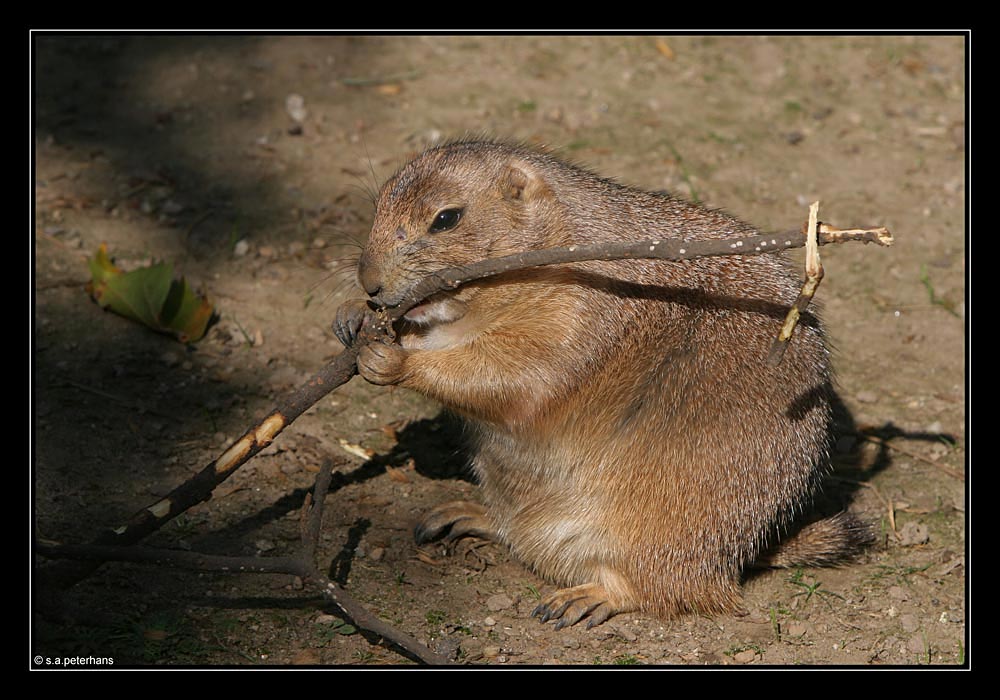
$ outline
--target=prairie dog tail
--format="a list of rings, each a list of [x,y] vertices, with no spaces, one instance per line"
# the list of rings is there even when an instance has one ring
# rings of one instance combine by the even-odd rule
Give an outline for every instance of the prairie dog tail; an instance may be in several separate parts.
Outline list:
[[[797,532],[779,542],[761,555],[754,564],[754,568],[788,568],[802,566],[833,566],[844,562],[860,552],[865,547],[873,543],[874,536],[870,526],[846,511],[806,525]]]

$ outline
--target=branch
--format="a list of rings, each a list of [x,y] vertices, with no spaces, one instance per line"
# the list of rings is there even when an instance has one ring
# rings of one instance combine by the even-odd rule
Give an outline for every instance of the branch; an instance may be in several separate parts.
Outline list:
[[[712,239],[685,242],[679,239],[659,239],[634,242],[612,242],[528,251],[499,258],[485,260],[465,266],[446,269],[432,274],[417,284],[403,302],[390,310],[390,320],[396,320],[422,301],[437,292],[455,288],[467,282],[512,271],[547,265],[589,261],[632,259],[656,259],[674,261],[692,260],[697,258],[736,255],[744,256],[777,253],[781,251],[806,246],[807,239],[799,229],[777,234],[761,234],[735,239]],[[817,245],[823,245],[856,241],[888,246],[894,241],[890,233],[885,227],[869,229],[838,229],[829,225],[818,222]]]
[[[373,633],[407,651],[425,663],[433,665],[452,665],[451,660],[434,652],[410,636],[385,623],[370,613],[339,586],[320,573],[314,558],[321,528],[325,500],[332,478],[332,463],[326,459],[316,479],[313,493],[307,497],[302,510],[302,545],[297,555],[286,557],[240,557],[213,555],[195,552],[138,546],[98,545],[70,545],[55,543],[37,543],[35,553],[46,557],[82,561],[96,565],[110,561],[129,562],[226,573],[253,573],[294,575],[312,584],[322,595],[339,608],[360,628]]]
[[[810,207],[808,220],[805,233],[806,241],[805,281],[799,295],[788,312],[785,321],[777,338],[773,341],[766,362],[771,367],[775,367],[780,363],[793,332],[802,314],[807,308],[824,276],[824,270],[821,263],[818,250],[818,214],[819,202],[814,202]]]
[[[161,499],[135,513],[120,526],[101,534],[90,543],[94,546],[126,546],[136,543],[188,509],[211,498],[212,491],[247,461],[272,442],[274,438],[303,413],[334,389],[345,383],[356,374],[357,347],[346,349],[302,386],[284,396],[273,411],[264,419],[227,448],[223,454]],[[98,561],[84,564],[58,565],[43,572],[50,581],[61,587],[69,587],[91,574],[99,565]]]
[[[91,545],[76,545],[48,543],[36,545],[36,553],[49,558],[67,559],[99,564],[112,561],[159,565],[192,570],[232,573],[284,574],[297,576],[309,583],[353,621],[357,627],[373,633],[409,652],[428,665],[453,665],[452,661],[432,651],[412,637],[395,629],[370,613],[339,586],[318,572],[316,568],[300,556],[280,557],[241,557],[213,555],[195,552],[139,546]]]

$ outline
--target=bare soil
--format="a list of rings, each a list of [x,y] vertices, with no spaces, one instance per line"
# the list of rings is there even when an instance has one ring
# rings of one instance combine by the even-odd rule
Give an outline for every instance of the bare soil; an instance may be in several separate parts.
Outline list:
[[[216,457],[275,401],[341,349],[329,328],[337,306],[354,290],[351,265],[371,221],[371,191],[412,155],[438,140],[476,132],[546,144],[602,174],[649,189],[665,189],[729,211],[765,230],[787,230],[804,222],[809,201],[822,200],[821,218],[838,226],[887,225],[898,239],[892,250],[852,245],[823,249],[826,277],[820,291],[846,413],[826,495],[874,522],[880,541],[855,562],[842,568],[769,571],[747,577],[745,617],[658,619],[625,613],[594,629],[555,629],[529,616],[540,594],[552,588],[494,544],[417,550],[410,532],[421,512],[446,499],[477,497],[465,472],[460,429],[435,404],[410,392],[370,386],[358,377],[322,401],[200,505],[149,538],[156,545],[224,554],[286,555],[298,545],[298,510],[323,458],[336,458],[344,479],[330,495],[320,554],[329,574],[377,615],[465,665],[774,665],[951,666],[968,664],[966,574],[966,45],[964,36],[322,36],[33,36],[35,193],[32,362],[33,528],[37,539],[83,543],[152,502]],[[109,563],[51,603],[35,595],[29,654],[45,657],[109,657],[119,666],[413,665],[413,660],[369,634],[339,625],[332,610],[290,576],[228,575]],[[99,309],[86,295],[87,261],[101,242],[127,268],[165,259],[210,296],[222,318],[205,339],[190,347]],[[292,94],[304,98],[305,115],[288,110]]]

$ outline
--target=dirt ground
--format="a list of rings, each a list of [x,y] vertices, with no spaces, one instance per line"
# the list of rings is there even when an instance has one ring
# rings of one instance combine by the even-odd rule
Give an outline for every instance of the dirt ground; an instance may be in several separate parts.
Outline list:
[[[373,215],[369,191],[427,144],[475,132],[546,144],[606,176],[650,189],[665,189],[729,211],[767,231],[798,227],[817,198],[823,219],[840,226],[885,225],[897,236],[892,250],[850,244],[823,250],[826,277],[819,294],[835,355],[840,395],[856,429],[839,437],[827,497],[844,502],[876,526],[878,545],[844,568],[763,572],[745,581],[746,617],[686,617],[668,622],[625,613],[594,629],[555,629],[529,616],[540,595],[552,589],[496,545],[416,548],[410,530],[421,513],[444,500],[475,497],[455,423],[431,402],[404,390],[374,387],[357,378],[319,403],[203,503],[148,539],[159,546],[222,554],[275,556],[298,546],[298,510],[323,458],[334,457],[343,476],[329,496],[319,556],[328,573],[377,616],[463,664],[497,666],[759,665],[968,666],[966,419],[966,38],[962,36],[125,36],[34,35],[33,39],[34,194],[32,383],[33,535],[40,540],[82,544],[162,496],[215,457],[288,391],[341,349],[329,328],[337,306],[355,290],[350,266]],[[413,666],[412,658],[349,624],[292,576],[230,575],[109,563],[57,599],[34,595],[28,653],[44,658],[105,657],[122,666]],[[164,259],[210,296],[221,317],[205,339],[190,347],[100,309],[86,295],[87,260],[102,242],[126,268]]]

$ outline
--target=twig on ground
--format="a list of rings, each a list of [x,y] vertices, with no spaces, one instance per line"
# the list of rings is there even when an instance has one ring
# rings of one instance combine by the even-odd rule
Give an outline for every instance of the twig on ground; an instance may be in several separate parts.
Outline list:
[[[965,475],[950,468],[931,459],[894,444],[888,440],[876,436],[860,435],[861,439],[886,448],[891,449],[932,466],[951,477],[961,481],[965,481]]]
[[[434,652],[413,638],[376,618],[351,596],[321,573],[316,564],[315,556],[320,534],[325,499],[332,479],[332,462],[326,460],[316,478],[314,492],[308,494],[302,509],[301,526],[302,542],[297,555],[285,557],[245,557],[223,556],[186,551],[138,546],[98,545],[68,545],[53,543],[36,543],[36,553],[47,557],[99,563],[114,561],[130,562],[227,573],[285,574],[297,576],[314,587],[352,619],[357,626],[375,634],[410,653],[427,664],[448,665],[453,662]]]
[[[870,489],[886,508],[890,529],[895,539],[899,540],[900,536],[896,529],[895,520],[895,508],[892,500],[884,496],[875,485],[865,481],[861,481],[842,477],[830,477],[843,482],[853,484]]]

